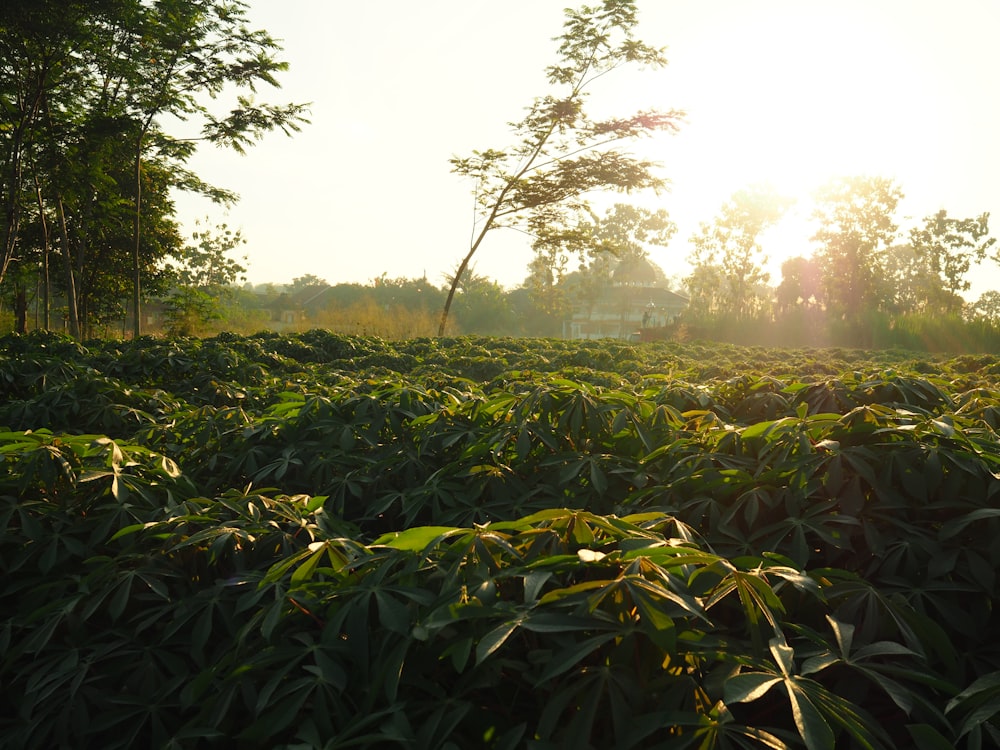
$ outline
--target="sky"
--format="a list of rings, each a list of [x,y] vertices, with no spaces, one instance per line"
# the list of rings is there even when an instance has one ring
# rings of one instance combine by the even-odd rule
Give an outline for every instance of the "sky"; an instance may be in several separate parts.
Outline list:
[[[651,249],[650,257],[670,276],[686,276],[690,237],[735,191],[767,180],[797,201],[789,219],[765,239],[775,284],[782,259],[810,253],[809,193],[835,176],[872,175],[894,178],[906,196],[896,218],[903,232],[942,208],[958,219],[993,212],[994,235],[1000,237],[1000,62],[994,50],[1000,22],[998,0],[637,0],[638,38],[665,49],[669,64],[659,71],[615,72],[594,89],[589,105],[595,113],[625,116],[642,109],[681,109],[688,113],[678,135],[657,135],[628,149],[656,161],[671,184],[670,192],[624,199],[652,208],[665,208],[680,229],[668,247]],[[507,123],[518,120],[534,98],[551,92],[543,71],[553,63],[569,0],[366,0],[248,0],[250,23],[281,40],[288,67],[279,90],[260,90],[258,100],[273,102],[311,102],[311,123],[291,138],[272,133],[244,155],[205,148],[189,164],[203,179],[241,194],[240,203],[225,211],[196,196],[178,196],[178,216],[188,230],[200,219],[242,231],[250,282],[282,284],[309,273],[333,283],[370,283],[379,276],[428,279],[441,286],[468,250],[473,220],[472,185],[450,172],[449,158],[514,143]],[[473,260],[475,271],[513,289],[524,281],[532,254],[529,237],[505,229],[490,235]],[[1000,267],[991,262],[974,273],[969,298],[1000,287]]]

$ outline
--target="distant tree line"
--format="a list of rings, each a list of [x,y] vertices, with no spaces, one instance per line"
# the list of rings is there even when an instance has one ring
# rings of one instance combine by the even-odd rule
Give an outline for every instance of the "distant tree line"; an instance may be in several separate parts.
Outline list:
[[[952,217],[943,208],[902,232],[894,215],[904,192],[888,178],[860,176],[837,178],[815,192],[812,219],[817,223],[811,250],[782,263],[780,283],[772,287],[764,270],[768,251],[759,243],[762,233],[779,222],[792,202],[761,185],[734,195],[714,220],[693,237],[692,271],[685,281],[692,301],[687,318],[709,336],[757,337],[763,342],[832,343],[865,347],[919,342],[894,333],[947,322],[956,336],[966,324],[989,328],[1000,320],[1000,295],[992,291],[971,304],[962,296],[970,290],[969,272],[983,261],[1000,262],[989,228],[989,213],[967,218]]]
[[[765,269],[767,231],[780,223],[792,202],[766,186],[753,186],[733,195],[712,222],[703,223],[691,238],[690,273],[684,278],[670,277],[650,259],[650,247],[668,248],[678,229],[665,212],[617,203],[600,215],[592,210],[580,213],[574,224],[536,236],[523,283],[510,290],[468,267],[454,288],[451,333],[560,337],[574,311],[597,304],[631,263],[639,260],[656,275],[642,283],[673,289],[691,300],[679,323],[661,333],[679,339],[703,338],[775,345],[931,348],[950,351],[991,350],[1000,347],[1000,292],[988,292],[975,302],[966,302],[970,273],[977,263],[997,260],[994,239],[989,236],[988,214],[959,220],[942,209],[901,233],[893,217],[902,192],[890,181],[879,178],[844,178],[831,183],[817,194],[812,252],[784,261],[780,278],[773,285]],[[440,309],[455,278],[447,274],[439,280],[382,276],[367,283],[330,283],[308,272],[285,285],[239,285],[247,269],[230,255],[245,242],[239,232],[204,224],[162,265],[161,273],[172,281],[158,297],[158,317],[150,330],[173,335],[205,335],[224,330],[249,332],[265,328],[296,330],[320,327],[341,332],[397,338],[435,335]]]

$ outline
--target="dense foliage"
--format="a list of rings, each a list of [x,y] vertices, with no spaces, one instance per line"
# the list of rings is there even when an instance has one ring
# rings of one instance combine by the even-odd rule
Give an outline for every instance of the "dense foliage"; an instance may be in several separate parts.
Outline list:
[[[494,338],[418,339],[396,343],[312,331],[305,334],[84,344],[49,334],[4,337],[0,376],[0,747],[362,747],[979,748],[1000,743],[1000,651],[996,645],[1000,517],[1000,356],[935,357],[842,350],[773,350],[666,343],[637,345]]]
[[[173,191],[195,192],[225,203],[237,199],[234,193],[205,183],[188,166],[200,143],[229,147],[241,153],[271,130],[296,131],[305,122],[302,104],[275,105],[258,100],[264,87],[275,87],[287,64],[278,59],[281,47],[267,31],[251,29],[247,3],[237,0],[6,0],[0,7],[0,105],[4,114],[0,130],[0,282],[11,282],[19,327],[24,327],[27,290],[43,287],[47,305],[58,294],[70,332],[92,335],[94,325],[124,317],[124,300],[129,298],[134,333],[139,335],[143,292],[162,293],[170,285],[162,260],[191,254],[181,243],[174,213]]]

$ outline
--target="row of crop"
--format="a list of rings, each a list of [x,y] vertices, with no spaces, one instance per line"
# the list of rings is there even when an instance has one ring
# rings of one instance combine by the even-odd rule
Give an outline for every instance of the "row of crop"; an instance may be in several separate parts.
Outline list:
[[[251,336],[221,335],[213,339],[141,340],[132,342],[90,341],[84,346],[64,336],[36,332],[27,336],[8,335],[0,338],[0,348],[8,357],[0,362],[0,395],[22,398],[49,373],[59,379],[59,364],[71,362],[131,385],[167,390],[177,394],[202,385],[204,377],[251,387],[269,378],[336,369],[358,372],[410,374],[419,377],[445,373],[481,382],[500,381],[509,372],[574,373],[574,378],[610,387],[656,374],[693,382],[713,382],[766,373],[785,379],[825,379],[851,373],[879,373],[888,369],[942,377],[949,381],[968,376],[971,382],[1000,371],[1000,360],[994,355],[918,358],[907,352],[871,352],[837,349],[795,351],[665,342],[636,345],[613,341],[574,341],[471,337],[452,339],[416,339],[390,343],[375,339],[313,331],[297,334],[262,333]],[[974,387],[966,381],[960,390]]]
[[[247,353],[271,339],[220,339],[189,351],[175,342],[141,342],[119,351],[86,349],[59,339],[1,362],[0,498],[0,746],[259,746],[554,747],[558,746],[679,747],[977,747],[1000,741],[991,720],[1000,708],[998,629],[1000,394],[970,359],[944,366],[949,378],[868,366],[818,378],[743,373],[701,383],[653,373],[630,381],[611,371],[576,379],[508,368],[488,383],[471,382],[447,367],[421,371],[441,343],[419,342],[405,355],[422,361],[406,378],[286,357],[256,361]],[[312,334],[295,345],[334,347],[379,357],[378,344]],[[466,358],[492,342],[460,340]]]
[[[290,392],[336,398],[346,387],[365,393],[395,382],[428,389],[457,388],[479,391],[487,399],[499,392],[519,394],[560,379],[605,391],[624,392],[639,398],[651,398],[682,411],[701,409],[712,411],[725,421],[743,425],[794,414],[803,402],[811,412],[844,413],[860,405],[882,404],[942,415],[964,407],[977,396],[983,402],[982,417],[1000,424],[1000,411],[990,402],[995,392],[995,379],[982,373],[950,373],[955,377],[926,376],[890,369],[851,372],[817,378],[746,373],[723,379],[695,380],[653,373],[624,379],[621,375],[574,368],[569,371],[508,370],[488,381],[471,380],[446,365],[409,374],[388,373],[384,368],[352,370],[325,364],[303,364],[287,361],[252,360],[223,346],[203,347],[194,356],[173,344],[155,344],[156,354],[139,344],[125,352],[73,356],[43,352],[0,357],[0,425],[15,428],[47,427],[66,431],[99,432],[130,440],[143,423],[165,421],[174,413],[192,409],[240,407],[252,417],[262,417]]]
[[[21,444],[67,461],[44,481],[2,486],[2,632],[0,742],[17,747],[249,746],[254,747],[602,747],[833,747],[836,736],[858,747],[954,747],[999,739],[986,719],[998,698],[995,672],[969,681],[957,661],[942,669],[941,659],[957,657],[930,616],[846,571],[805,569],[776,553],[728,557],[711,550],[692,528],[667,513],[647,512],[622,518],[554,508],[520,519],[476,527],[414,527],[362,544],[317,498],[231,490],[210,499],[197,496],[174,464],[162,456],[100,438],[21,435]]]
[[[668,507],[710,529],[715,544],[729,537],[745,546],[791,544],[787,552],[801,563],[844,564],[844,557],[888,564],[882,526],[901,548],[918,549],[914,540],[944,523],[990,507],[997,490],[996,393],[980,391],[947,399],[953,411],[935,414],[880,405],[855,406],[844,414],[818,412],[830,393],[814,385],[780,393],[772,380],[756,394],[784,404],[775,420],[739,426],[706,393],[681,386],[646,391],[642,396],[561,381],[522,384],[525,391],[486,393],[466,383],[435,389],[392,382],[326,384],[327,397],[284,391],[262,417],[255,418],[240,406],[172,411],[166,395],[130,390],[131,403],[108,403],[85,386],[105,381],[83,380],[76,391],[67,386],[47,390],[33,402],[14,402],[0,409],[0,418],[21,429],[31,414],[57,429],[68,422],[83,422],[87,432],[115,435],[127,423],[127,435],[177,461],[200,492],[212,493],[249,485],[281,487],[285,492],[326,495],[331,511],[366,530],[370,536],[420,523],[466,524],[514,517],[555,505],[569,505],[607,514],[641,507]],[[900,393],[899,385],[885,381],[876,391]],[[925,555],[908,564],[914,579]],[[924,384],[935,404],[946,396]],[[98,417],[90,423],[80,418],[87,408]],[[825,558],[814,557],[821,539]]]
[[[961,658],[941,644],[939,658],[971,676],[1000,667],[992,643],[999,557],[993,541],[1000,530],[997,506],[1000,447],[994,430],[974,412],[939,417],[877,406],[857,407],[846,414],[809,414],[805,403],[797,415],[737,428],[707,409],[681,412],[668,405],[622,393],[598,393],[589,387],[559,382],[518,394],[496,394],[492,399],[456,389],[438,392],[392,384],[361,395],[346,385],[339,400],[289,393],[264,419],[252,421],[239,409],[200,410],[146,430],[146,442],[181,465],[187,496],[216,494],[237,486],[279,487],[285,492],[324,496],[327,515],[349,524],[358,540],[419,525],[458,525],[505,521],[547,508],[567,506],[609,515],[651,510],[671,513],[697,532],[713,551],[733,556],[771,551],[806,567],[847,569],[947,625],[947,632],[969,644]],[[135,478],[112,460],[113,469],[75,469],[82,443],[58,436],[9,434],[2,454],[17,497],[44,489],[47,496],[85,498],[90,487],[103,494],[99,480],[113,482],[112,494],[120,500],[164,482]],[[97,451],[114,444],[102,437],[91,442]]]

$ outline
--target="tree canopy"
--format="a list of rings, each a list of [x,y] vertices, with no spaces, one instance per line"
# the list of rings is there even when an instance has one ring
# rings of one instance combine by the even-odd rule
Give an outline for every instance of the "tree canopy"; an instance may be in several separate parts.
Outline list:
[[[761,184],[738,191],[725,203],[712,223],[703,223],[691,239],[694,250],[691,256],[693,271],[687,282],[698,312],[703,314],[713,312],[741,319],[761,310],[760,290],[771,278],[764,268],[767,258],[760,241],[761,234],[780,220],[793,201],[779,194],[771,185]]]
[[[452,158],[453,172],[473,180],[477,214],[470,246],[457,268],[441,316],[439,336],[445,332],[450,307],[460,279],[488,233],[500,227],[515,227],[536,235],[540,229],[566,224],[566,216],[586,207],[589,194],[605,191],[629,192],[642,189],[662,190],[667,181],[656,173],[657,164],[621,152],[621,144],[656,132],[677,130],[683,112],[647,110],[624,117],[596,119],[587,114],[586,106],[590,90],[597,80],[624,66],[659,67],[666,64],[664,52],[635,38],[637,11],[633,0],[605,0],[599,5],[567,10],[563,33],[558,39],[558,62],[547,68],[546,75],[553,92],[534,99],[522,120],[512,124],[514,144],[505,148],[474,151],[471,156]]]
[[[0,8],[0,98],[11,125],[0,129],[0,201],[3,205],[0,283],[12,263],[28,261],[39,248],[18,244],[35,188],[39,194],[39,217],[60,228],[54,250],[63,260],[62,286],[69,299],[72,328],[92,310],[95,267],[112,271],[113,281],[96,285],[117,301],[130,284],[136,335],[139,327],[140,277],[155,272],[162,258],[181,247],[173,220],[172,190],[196,191],[222,201],[235,200],[235,194],[206,184],[185,166],[200,142],[242,150],[274,128],[291,134],[305,122],[305,104],[263,104],[252,98],[260,86],[278,87],[278,75],[288,67],[277,56],[281,48],[268,32],[250,27],[246,3],[239,0],[102,0],[92,1],[10,0]]]

